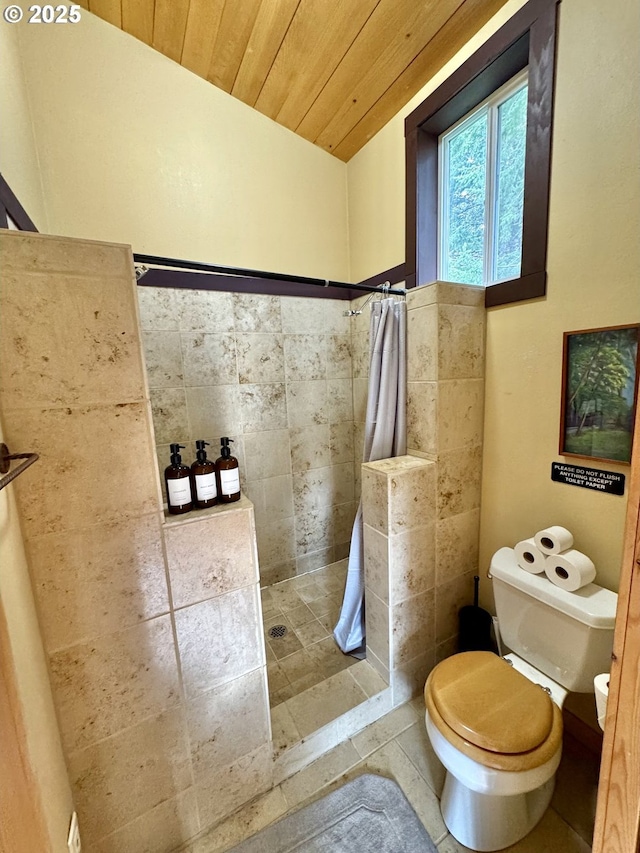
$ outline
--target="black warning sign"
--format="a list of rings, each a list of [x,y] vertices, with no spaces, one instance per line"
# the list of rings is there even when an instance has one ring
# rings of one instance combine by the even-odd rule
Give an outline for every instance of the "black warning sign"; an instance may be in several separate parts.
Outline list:
[[[623,495],[625,488],[625,475],[614,472],[553,462],[551,472],[551,479],[554,481],[612,494]]]

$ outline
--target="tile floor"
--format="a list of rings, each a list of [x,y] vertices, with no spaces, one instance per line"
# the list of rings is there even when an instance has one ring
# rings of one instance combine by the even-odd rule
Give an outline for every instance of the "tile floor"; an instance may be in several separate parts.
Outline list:
[[[446,829],[441,818],[438,799],[443,783],[444,771],[431,750],[424,728],[422,698],[397,708],[329,752],[264,795],[251,802],[190,846],[181,853],[222,853],[286,814],[322,796],[362,772],[378,773],[396,780],[413,806],[441,853],[466,853],[467,849],[456,842]],[[522,841],[507,849],[506,853],[588,853],[591,843],[597,785],[598,760],[567,735],[552,805],[536,828]]]
[[[347,559],[318,570],[262,589],[263,618],[268,662],[267,667],[274,745],[278,755],[357,707],[388,687],[367,662],[342,653],[331,636],[341,607],[347,568]],[[285,626],[288,632],[282,637],[271,637],[269,631],[276,626]]]
[[[273,708],[357,663],[357,659],[342,653],[335,644],[332,633],[340,612],[348,562],[344,560],[320,569],[265,588],[261,591],[267,656],[270,703]],[[277,626],[283,626],[288,630],[283,637],[270,637],[269,630]]]

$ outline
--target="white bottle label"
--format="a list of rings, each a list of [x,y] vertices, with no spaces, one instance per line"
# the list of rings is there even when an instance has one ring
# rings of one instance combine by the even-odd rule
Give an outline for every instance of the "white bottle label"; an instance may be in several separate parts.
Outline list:
[[[237,468],[227,470],[223,469],[219,470],[220,477],[221,491],[223,495],[228,496],[238,493],[240,490],[240,486],[239,469]]]
[[[208,501],[217,497],[217,492],[215,472],[212,473],[195,475],[196,494],[199,501]]]
[[[178,507],[182,506],[191,502],[192,498],[189,477],[177,479],[167,479],[167,488],[168,502],[171,506]]]

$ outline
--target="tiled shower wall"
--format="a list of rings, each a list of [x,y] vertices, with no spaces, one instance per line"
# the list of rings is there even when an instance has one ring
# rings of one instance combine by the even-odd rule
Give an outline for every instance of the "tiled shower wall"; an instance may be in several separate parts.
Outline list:
[[[129,850],[167,853],[273,784],[273,765],[252,504],[248,500],[166,520],[161,511],[149,403],[138,327],[132,259],[129,247],[4,231],[0,235],[3,280],[0,295],[0,400],[6,441],[13,452],[37,452],[41,458],[9,487],[15,490],[65,756],[84,847],[96,853],[121,853]]]
[[[408,300],[408,451],[406,456],[368,463],[362,466],[366,609],[367,615],[367,659],[392,686],[394,706],[421,692],[432,665],[456,650],[459,608],[473,600],[473,576],[478,570],[478,552],[483,424],[485,316],[483,290],[437,282],[409,292]]]
[[[407,454],[435,461],[435,506],[427,519],[433,526],[435,552],[433,568],[435,661],[455,653],[458,631],[458,609],[473,600],[473,575],[478,573],[478,546],[480,530],[480,500],[482,473],[486,313],[483,288],[438,282],[417,289],[408,296],[407,353],[408,357]]]
[[[137,288],[160,472],[169,464],[169,443],[184,443],[183,461],[190,464],[195,456],[195,439],[211,441],[209,453],[214,460],[219,454],[219,438],[225,434],[234,438],[233,453],[239,459],[242,490],[254,504],[262,585],[267,585],[326,565],[346,556],[356,507],[356,478],[359,474],[360,453],[354,453],[354,402],[357,420],[364,420],[361,358],[352,369],[352,327],[357,318],[344,317],[349,301],[141,287]]]
[[[409,293],[407,343],[408,357],[407,453],[436,462],[435,505],[427,520],[433,524],[435,550],[433,572],[435,631],[435,659],[439,660],[456,651],[459,607],[473,602],[473,574],[478,572],[484,405],[485,343],[486,314],[483,288],[436,282]]]

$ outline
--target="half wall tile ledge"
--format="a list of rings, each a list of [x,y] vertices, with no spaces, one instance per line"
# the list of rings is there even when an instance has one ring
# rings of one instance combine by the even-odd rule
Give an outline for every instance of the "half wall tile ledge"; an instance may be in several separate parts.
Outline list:
[[[436,454],[427,452],[412,448],[407,448],[407,455],[418,458],[422,459],[429,462],[437,462],[438,460]]]
[[[172,515],[165,508],[163,512],[163,524],[167,526],[177,526],[201,521],[207,518],[240,511],[253,510],[254,506],[252,502],[242,493],[240,500],[229,504],[220,504],[204,509],[197,509],[181,515]]]
[[[430,305],[445,304],[461,305],[482,308],[484,312],[485,288],[477,286],[443,281],[435,281],[420,285],[407,291],[407,306],[409,310],[425,307]]]
[[[483,287],[453,282],[440,281],[436,282],[438,304],[444,304],[463,305],[480,308],[484,311],[485,301],[485,288]]]
[[[414,469],[432,466],[435,462],[429,459],[411,455],[404,455],[375,461],[371,462],[363,463],[363,468],[387,474],[399,473]]]

